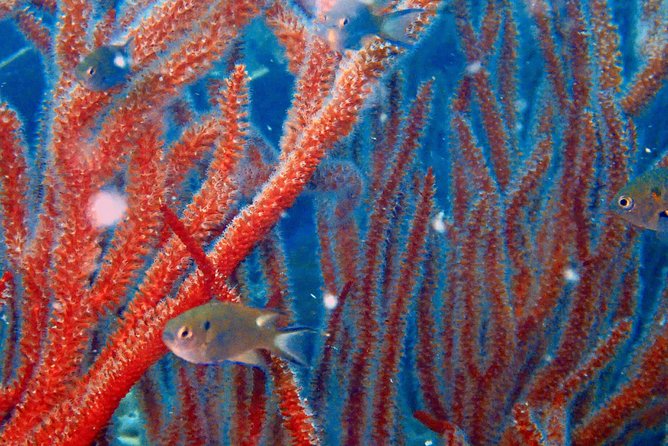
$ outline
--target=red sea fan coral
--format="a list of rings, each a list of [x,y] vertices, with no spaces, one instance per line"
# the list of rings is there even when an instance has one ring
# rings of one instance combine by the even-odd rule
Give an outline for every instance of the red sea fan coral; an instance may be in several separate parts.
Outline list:
[[[626,86],[620,72],[620,42],[608,2],[488,0],[481,9],[460,0],[438,12],[438,1],[390,2],[389,7],[424,9],[410,30],[418,38],[435,17],[456,27],[461,50],[458,78],[446,79],[439,73],[421,86],[397,72],[383,79],[406,50],[378,37],[368,38],[361,50],[337,53],[315,35],[310,22],[285,1],[218,0],[207,2],[183,0],[115,2],[120,10],[85,0],[7,2],[0,13],[13,18],[43,55],[52,89],[38,143],[28,147],[17,114],[7,104],[0,105],[0,199],[4,245],[0,281],[0,302],[7,320],[0,395],[0,444],[84,445],[121,432],[121,419],[146,421],[140,437],[154,444],[406,444],[441,440],[448,444],[619,444],[665,425],[668,340],[665,296],[648,315],[640,313],[639,236],[602,210],[602,203],[629,179],[629,151],[639,138],[633,120],[657,96],[666,76],[665,42],[653,38],[645,64]],[[322,291],[332,308],[311,371],[296,370],[267,353],[267,367],[196,367],[168,358],[160,335],[167,320],[214,297],[254,305],[264,303],[297,320],[290,278],[305,263],[322,278]],[[185,89],[216,69],[248,24],[261,17],[285,49],[288,69],[295,77],[292,101],[276,151],[250,124],[249,78],[233,53],[224,81],[211,82],[206,112],[183,100]],[[88,91],[74,79],[73,68],[92,48],[112,42],[132,40],[133,71],[126,84],[107,91]],[[305,189],[311,192],[318,248],[297,262],[289,260],[284,231],[276,225]],[[112,230],[93,223],[87,210],[101,191],[118,190],[128,208]],[[542,54],[539,95],[522,92],[520,65],[525,45]],[[662,23],[657,2],[646,1],[643,8],[647,22]],[[177,107],[181,112],[172,129],[162,116]],[[532,96],[530,119],[520,106],[524,96]],[[57,13],[54,31],[39,19]],[[413,101],[402,101],[403,89],[417,92]],[[141,411],[122,418],[125,404]],[[167,208],[170,225],[180,236],[163,227]],[[536,32],[518,35],[525,25]]]
[[[249,21],[261,12],[262,3],[253,1],[194,2],[173,0],[151,7],[135,20],[119,20],[117,32],[133,42],[133,74],[125,87],[91,93],[72,79],[73,68],[91,47],[86,38],[95,21],[91,2],[75,0],[58,3],[59,20],[55,35],[56,78],[51,106],[55,112],[44,137],[47,145],[47,167],[40,173],[42,190],[37,227],[29,229],[28,197],[33,195],[17,115],[4,104],[0,110],[2,131],[2,219],[7,258],[2,287],[15,309],[12,322],[20,332],[19,343],[5,350],[18,358],[5,364],[10,371],[14,361],[20,364],[0,394],[1,405],[8,418],[0,434],[2,444],[87,444],[107,423],[122,396],[165,351],[159,334],[168,319],[211,298],[200,273],[190,275],[174,298],[167,298],[187,266],[188,252],[174,236],[161,238],[161,204],[179,188],[183,177],[206,151],[215,153],[200,189],[185,207],[182,220],[197,241],[206,242],[219,233],[224,218],[230,213],[231,220],[208,255],[222,278],[229,277],[258,241],[264,238],[286,208],[291,205],[331,146],[350,133],[374,84],[399,51],[377,38],[343,64],[320,41],[305,34],[298,36],[301,45],[311,49],[303,59],[314,68],[303,75],[327,76],[314,88],[295,97],[292,128],[300,133],[281,147],[282,159],[251,204],[235,214],[233,206],[236,190],[233,172],[243,151],[246,135],[247,80],[243,67],[235,68],[218,99],[219,108],[204,125],[184,130],[181,140],[168,149],[158,116],[183,87],[205,74]],[[92,223],[86,210],[100,189],[123,170],[128,210],[104,252],[99,249],[104,230]],[[274,374],[286,422],[296,441],[316,439],[299,433],[309,422],[298,401],[291,371],[272,358]],[[104,348],[85,365],[88,337],[110,311],[127,304]],[[104,43],[115,14],[108,14],[99,24],[96,42]],[[138,279],[140,291],[126,304],[126,295]],[[218,298],[238,300],[238,296],[228,289]],[[35,33],[30,36],[39,44],[42,39]],[[307,113],[315,119],[298,119]]]

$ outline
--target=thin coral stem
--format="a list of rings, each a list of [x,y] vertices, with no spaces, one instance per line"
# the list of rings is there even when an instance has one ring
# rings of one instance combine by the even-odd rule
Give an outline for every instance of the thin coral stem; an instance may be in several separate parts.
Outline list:
[[[287,430],[294,445],[299,446],[308,446],[321,444],[320,443],[316,434],[314,425],[306,409],[306,403],[299,395],[300,390],[295,383],[293,376],[286,364],[280,359],[266,355],[267,360],[271,374],[275,391],[279,396],[279,405]]]
[[[364,408],[367,395],[365,384],[370,372],[371,361],[379,341],[377,333],[378,329],[376,297],[376,289],[380,267],[379,258],[383,238],[389,222],[387,214],[391,198],[396,192],[405,173],[405,168],[413,156],[428,114],[431,91],[431,84],[426,84],[421,90],[412,107],[402,146],[393,165],[387,181],[377,201],[371,217],[372,225],[368,233],[366,242],[365,263],[362,273],[360,294],[362,309],[359,318],[359,331],[358,348],[353,357],[353,373],[348,384],[348,401],[345,407],[343,416],[347,423],[346,441],[353,445],[360,444],[365,426],[368,421]]]
[[[20,259],[23,254],[27,234],[25,202],[28,189],[28,178],[27,165],[24,156],[24,146],[20,132],[20,125],[16,113],[4,104],[0,104],[0,157],[2,161],[0,165],[0,204],[2,208],[2,222],[4,239],[9,258],[14,269],[19,268]]]
[[[530,193],[537,188],[544,179],[549,167],[552,156],[553,142],[551,135],[553,114],[552,107],[547,106],[541,118],[538,143],[530,159],[522,170],[525,174],[519,179],[516,190],[510,191],[509,204],[506,210],[505,240],[513,274],[511,278],[511,292],[515,317],[519,320],[523,318],[532,290],[535,285],[535,277],[531,272],[530,258],[526,253],[529,246],[528,236],[523,231],[525,218],[522,211],[530,204]]]
[[[638,367],[638,372],[628,382],[624,384],[614,396],[588,420],[573,433],[573,445],[581,446],[602,443],[622,427],[630,414],[643,407],[652,396],[656,386],[662,383],[662,377],[665,373],[665,365],[668,360],[668,324],[664,324],[656,338],[642,355]]]
[[[85,55],[89,49],[86,42],[87,28],[92,11],[92,4],[84,0],[63,0],[59,5],[62,21],[59,25],[58,33],[56,39],[56,52],[61,70],[65,73],[72,73],[74,69],[79,62],[81,56]]]
[[[538,427],[531,418],[531,413],[529,407],[526,403],[519,403],[514,406],[513,413],[515,424],[514,428],[522,440],[522,444],[529,446],[537,446],[546,445]]]
[[[516,110],[516,106],[518,78],[518,34],[517,23],[514,18],[513,11],[510,0],[502,0],[502,8],[503,22],[502,27],[501,46],[499,78],[499,95],[501,99],[501,104],[503,112],[503,119],[511,142],[510,145],[515,152],[519,151],[516,135],[518,118],[520,117]]]
[[[48,29],[44,24],[42,20],[29,10],[25,9],[17,12],[17,18],[19,27],[27,38],[32,41],[36,48],[45,54],[50,54],[53,45],[51,35]]]
[[[167,225],[177,236],[186,247],[188,251],[204,274],[204,279],[208,287],[213,291],[217,289],[215,268],[212,265],[203,249],[189,232],[183,223],[179,220],[177,215],[173,211],[163,204],[160,209]]]
[[[379,373],[373,401],[373,422],[372,437],[377,444],[386,444],[391,442],[390,432],[395,410],[396,386],[392,384],[398,380],[397,376],[401,354],[401,349],[404,344],[402,338],[407,322],[404,315],[408,312],[409,300],[413,293],[418,276],[411,272],[419,268],[424,256],[424,248],[429,220],[433,205],[434,187],[435,178],[430,169],[426,175],[409,234],[398,282],[393,290],[387,317],[384,324],[387,328],[380,359],[381,367]]]
[[[11,406],[16,404],[24,391],[42,354],[49,310],[48,273],[55,230],[55,211],[53,189],[47,187],[47,193],[44,200],[43,211],[40,215],[37,232],[38,236],[31,240],[30,245],[24,259],[22,272],[25,295],[22,306],[23,316],[19,345],[19,353],[21,357],[21,364],[15,373],[15,379],[8,388],[3,389],[0,399],[0,407],[4,413]],[[51,184],[51,176],[47,174],[46,184]]]
[[[286,315],[294,316],[293,309],[290,304],[290,287],[288,278],[287,260],[283,242],[277,230],[273,230],[265,239],[259,243],[258,248],[261,255],[260,262],[267,281],[269,295],[273,297],[270,300],[272,307],[286,313]]]
[[[636,115],[654,98],[664,83],[664,81],[668,75],[668,43],[665,43],[660,53],[656,55],[651,56],[644,67],[635,77],[630,87],[623,98],[621,102],[622,107],[625,112],[631,115]]]
[[[276,0],[271,7],[267,10],[266,17],[267,22],[274,32],[279,40],[286,49],[286,55],[288,59],[290,71],[294,74],[299,73],[303,63],[309,53],[307,51],[308,34],[306,28],[290,8],[286,6],[283,0]]]
[[[322,106],[329,92],[333,82],[340,54],[333,52],[327,43],[315,36],[309,42],[302,72],[297,83],[292,107],[289,112],[281,142],[281,157],[283,158],[296,148],[299,139],[304,129],[313,116]]]
[[[340,344],[340,339],[343,334],[343,318],[347,300],[352,291],[353,286],[353,282],[348,282],[343,287],[337,299],[337,305],[330,317],[327,326],[327,331],[328,335],[322,348],[322,353],[320,361],[314,373],[311,387],[314,394],[313,408],[316,414],[320,414],[325,413],[327,402],[327,396],[328,380],[336,364],[332,364],[335,352],[335,347]]]
[[[370,189],[371,193],[375,194],[382,189],[382,182],[385,174],[389,156],[393,151],[397,142],[400,130],[401,110],[402,95],[401,91],[402,77],[401,72],[396,72],[390,78],[388,85],[389,92],[388,97],[389,108],[386,112],[387,117],[382,130],[382,139],[380,143],[376,144],[373,155],[373,166],[372,181]]]
[[[569,107],[569,100],[566,88],[566,83],[564,71],[560,59],[555,39],[553,27],[551,26],[552,18],[550,13],[551,7],[543,0],[531,1],[530,11],[535,20],[538,27],[538,39],[543,51],[548,74],[551,81],[561,110],[567,110]]]
[[[183,421],[185,440],[188,445],[197,446],[202,446],[206,444],[205,430],[202,417],[199,410],[199,405],[197,392],[191,375],[185,365],[182,364],[178,369],[178,379],[181,403],[181,416]]]
[[[627,339],[630,333],[631,327],[631,322],[626,320],[619,323],[603,341],[599,345],[588,360],[572,372],[563,382],[559,391],[553,395],[553,401],[558,404],[562,404],[570,400],[576,393],[580,391],[585,384],[595,379],[596,375],[610,362],[616,353],[619,345]]]
[[[266,406],[267,402],[266,379],[266,375],[260,370],[255,367],[252,371],[253,380],[252,381],[252,392],[250,401],[249,416],[250,417],[249,424],[248,441],[247,446],[255,445],[259,442],[263,427],[266,423],[267,411]]]
[[[437,353],[437,332],[434,319],[434,300],[438,297],[437,290],[438,279],[441,272],[437,265],[439,261],[435,238],[430,244],[430,248],[427,252],[425,263],[425,269],[423,281],[418,297],[418,337],[416,367],[422,392],[422,396],[431,413],[434,413],[437,418],[444,418],[448,415],[442,401],[439,387]]]
[[[331,230],[328,220],[330,217],[321,206],[317,212],[316,220],[318,237],[320,248],[320,267],[322,274],[324,287],[323,292],[330,293],[336,289],[336,272],[332,249]]]

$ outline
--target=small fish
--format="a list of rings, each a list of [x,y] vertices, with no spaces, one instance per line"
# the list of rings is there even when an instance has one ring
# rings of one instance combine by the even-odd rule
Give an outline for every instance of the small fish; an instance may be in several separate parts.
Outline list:
[[[403,46],[410,46],[413,42],[408,32],[409,26],[423,10],[419,9],[405,9],[397,11],[388,11],[387,0],[336,0],[332,6],[324,10],[313,4],[309,9],[315,10],[315,18],[316,32],[322,37],[336,50],[340,51],[344,49],[359,49],[363,44],[364,40],[374,35],[379,36],[393,43]]]
[[[241,304],[213,301],[188,311],[169,321],[163,332],[163,341],[174,354],[187,361],[198,364],[217,364],[226,361],[255,365],[264,365],[264,360],[257,350],[264,349],[301,365],[307,365],[309,361],[306,352],[308,346],[312,344],[312,337],[316,332],[310,329],[278,329],[275,324],[281,315],[275,311],[252,308]]]
[[[131,60],[129,52],[129,46],[132,40],[132,38],[122,45],[106,45],[98,47],[91,53],[86,56],[77,66],[75,70],[76,75],[83,85],[89,89],[95,91],[101,91],[109,89],[122,84],[126,81],[131,69]]]
[[[656,168],[644,173],[629,183],[617,193],[611,206],[612,211],[628,222],[639,227],[657,231],[661,238],[668,238],[668,168]]]

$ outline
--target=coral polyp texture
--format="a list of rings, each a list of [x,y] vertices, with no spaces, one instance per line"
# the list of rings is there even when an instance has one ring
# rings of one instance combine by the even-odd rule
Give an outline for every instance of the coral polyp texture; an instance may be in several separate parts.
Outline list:
[[[628,181],[654,164],[668,165],[665,117],[668,112],[668,30],[666,1],[416,0],[381,2],[387,17],[410,17],[402,44],[370,32],[356,48],[338,48],[304,2],[235,0],[131,0],[108,2],[81,0],[16,0],[0,4],[5,61],[0,63],[1,338],[0,441],[2,445],[85,445],[89,444],[222,445],[540,445],[663,444],[668,438],[668,337],[665,239],[631,226],[610,210],[611,200]],[[293,364],[261,350],[259,368],[241,364],[195,365],[171,355],[161,339],[167,321],[214,298],[279,311],[286,326],[307,327],[319,332],[308,366]],[[114,64],[120,77],[90,82],[110,68]],[[317,2],[320,8],[336,8],[339,1]],[[26,88],[20,77],[41,79]]]

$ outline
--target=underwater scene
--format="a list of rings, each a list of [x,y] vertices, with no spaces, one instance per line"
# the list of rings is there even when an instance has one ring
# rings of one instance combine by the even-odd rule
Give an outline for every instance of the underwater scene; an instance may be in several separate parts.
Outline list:
[[[282,445],[517,446],[668,445],[668,0],[0,0],[0,446],[29,445]]]

